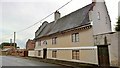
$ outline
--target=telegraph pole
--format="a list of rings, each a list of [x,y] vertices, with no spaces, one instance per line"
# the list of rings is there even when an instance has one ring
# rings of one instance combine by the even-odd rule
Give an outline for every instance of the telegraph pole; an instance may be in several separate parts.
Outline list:
[[[16,40],[16,32],[14,32],[14,48],[16,48],[15,42]]]

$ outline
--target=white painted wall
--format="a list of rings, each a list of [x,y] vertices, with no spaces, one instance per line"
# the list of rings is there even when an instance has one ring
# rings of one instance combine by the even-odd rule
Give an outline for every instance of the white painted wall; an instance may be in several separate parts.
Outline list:
[[[48,48],[48,53],[47,58],[52,59],[60,60],[67,61],[78,62],[89,63],[94,64],[98,64],[98,60],[97,56],[98,58],[97,53],[97,47],[95,46],[91,47],[74,47],[60,48]],[[80,50],[79,59],[81,60],[76,60],[72,59],[72,50]],[[52,55],[52,50],[57,50],[57,58],[53,58]],[[69,56],[69,57],[68,58],[68,56]]]
[[[111,32],[111,24],[109,16],[107,10],[106,6],[104,2],[96,2],[95,7],[94,5],[92,12],[91,10],[89,14],[90,16],[90,21],[94,22],[92,23],[93,25],[93,33],[94,35],[106,33]],[[98,15],[99,17],[101,19],[98,19]]]
[[[28,52],[28,56],[33,57],[35,57],[35,51],[33,50],[29,51]]]

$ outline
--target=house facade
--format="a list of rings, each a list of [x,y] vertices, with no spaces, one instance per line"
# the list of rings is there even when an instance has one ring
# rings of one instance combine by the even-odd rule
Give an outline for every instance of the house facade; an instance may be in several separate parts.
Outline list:
[[[38,57],[46,59],[52,59],[68,61],[79,62],[90,63],[94,64],[98,64],[97,51],[97,47],[95,46],[96,44],[94,36],[98,35],[99,34],[108,33],[106,32],[111,32],[111,24],[109,15],[107,11],[107,6],[106,8],[105,2],[96,2],[96,0],[92,0],[94,1],[90,4],[71,13],[63,17],[60,17],[60,15],[59,11],[56,11],[55,14],[55,20],[52,22],[48,23],[47,21],[43,22],[43,23],[35,33],[35,48],[34,52],[30,52],[31,56]]]

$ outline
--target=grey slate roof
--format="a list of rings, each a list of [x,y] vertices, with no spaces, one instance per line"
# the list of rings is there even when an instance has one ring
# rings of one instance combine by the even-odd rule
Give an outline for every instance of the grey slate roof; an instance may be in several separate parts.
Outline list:
[[[93,8],[94,4],[95,3],[92,3],[80,9],[78,9],[78,10],[71,13],[61,18],[56,21],[54,21],[50,23],[48,23],[45,27],[39,34],[39,36],[36,36],[36,38],[48,35],[59,32],[69,29],[82,26],[89,24],[90,24],[89,21],[89,11]]]
[[[42,31],[48,23],[46,20],[44,23],[43,21],[43,23],[35,33],[35,36],[39,36],[40,35]]]

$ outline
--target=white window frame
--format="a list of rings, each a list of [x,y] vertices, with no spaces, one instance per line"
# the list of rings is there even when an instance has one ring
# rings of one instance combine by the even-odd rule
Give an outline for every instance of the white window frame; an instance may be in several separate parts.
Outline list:
[[[57,42],[57,37],[53,37],[52,40],[52,44],[56,44]]]
[[[79,33],[73,33],[72,36],[72,42],[79,42]]]

